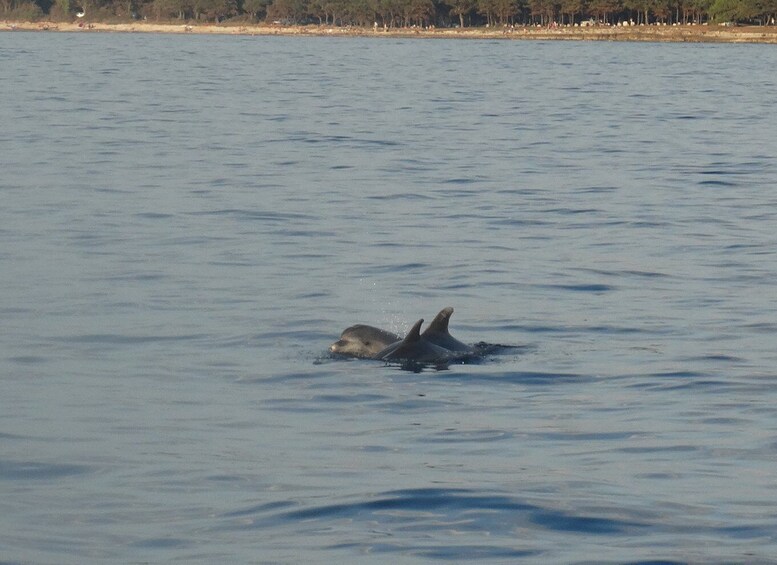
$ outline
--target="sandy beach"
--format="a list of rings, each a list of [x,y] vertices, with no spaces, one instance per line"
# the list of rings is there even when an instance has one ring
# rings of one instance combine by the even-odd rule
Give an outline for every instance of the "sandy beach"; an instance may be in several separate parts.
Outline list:
[[[532,27],[496,28],[418,29],[394,28],[389,30],[310,25],[302,26],[288,26],[268,24],[244,25],[240,24],[168,23],[134,22],[130,23],[67,22],[18,22],[4,21],[0,27],[2,31],[95,32],[150,33],[188,33],[242,35],[287,35],[389,37],[492,39],[635,41],[660,42],[768,43],[777,43],[777,26],[730,27],[699,25],[673,26],[609,26],[546,28]]]

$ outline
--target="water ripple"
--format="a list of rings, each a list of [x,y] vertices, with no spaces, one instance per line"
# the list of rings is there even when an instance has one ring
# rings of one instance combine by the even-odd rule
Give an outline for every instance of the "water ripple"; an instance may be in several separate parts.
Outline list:
[[[46,463],[35,461],[14,461],[0,460],[0,479],[21,480],[49,480],[62,478],[72,476],[82,475],[94,471],[91,467],[84,465]]]
[[[233,522],[230,528],[261,528],[279,526],[286,522],[330,521],[343,519],[376,522],[385,526],[392,524],[396,527],[413,524],[428,530],[448,528],[463,530],[478,530],[488,533],[495,529],[500,531],[530,524],[552,531],[573,531],[578,533],[603,535],[633,531],[646,527],[647,523],[598,516],[580,515],[522,500],[503,494],[451,488],[422,488],[390,491],[365,500],[317,505],[291,510],[274,511],[284,507],[285,503],[266,504],[233,511],[222,516],[227,519],[241,518],[240,522]]]

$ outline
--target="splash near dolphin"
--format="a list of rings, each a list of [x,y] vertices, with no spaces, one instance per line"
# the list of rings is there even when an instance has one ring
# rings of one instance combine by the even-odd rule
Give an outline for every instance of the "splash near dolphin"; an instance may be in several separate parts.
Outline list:
[[[441,310],[422,333],[421,329],[424,319],[418,320],[404,337],[399,336],[376,327],[362,324],[352,326],[343,331],[339,340],[329,346],[329,351],[337,356],[379,360],[394,363],[442,364],[477,359],[492,351],[492,345],[482,342],[472,345],[468,345],[453,337],[449,330],[449,323],[454,310],[451,306]]]

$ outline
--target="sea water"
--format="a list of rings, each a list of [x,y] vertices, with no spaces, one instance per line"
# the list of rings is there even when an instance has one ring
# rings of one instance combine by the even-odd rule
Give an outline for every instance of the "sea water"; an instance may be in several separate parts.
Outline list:
[[[777,138],[775,51],[773,46],[106,34],[0,33],[0,560],[4,563],[533,563],[763,563],[777,560]],[[455,308],[450,330],[459,340],[516,346],[476,362],[410,371],[380,362],[332,359],[326,349],[349,324],[369,323],[398,333],[449,305]]]

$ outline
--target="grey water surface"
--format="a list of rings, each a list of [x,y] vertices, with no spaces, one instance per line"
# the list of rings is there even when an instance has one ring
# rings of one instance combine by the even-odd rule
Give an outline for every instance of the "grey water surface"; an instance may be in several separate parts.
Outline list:
[[[42,564],[127,563],[764,563],[777,561],[777,137],[775,50],[773,46],[81,34],[2,33],[0,48],[0,562]],[[332,359],[326,349],[345,327],[360,321],[398,332],[453,305],[452,334],[464,341],[515,345],[478,362],[412,372],[379,362]]]

